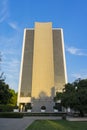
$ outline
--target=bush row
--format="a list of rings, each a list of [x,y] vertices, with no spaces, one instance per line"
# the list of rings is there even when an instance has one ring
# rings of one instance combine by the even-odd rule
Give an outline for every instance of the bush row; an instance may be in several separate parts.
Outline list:
[[[1,112],[0,114],[0,118],[23,118],[23,116],[61,116],[63,118],[61,119],[66,119],[66,114],[62,113],[61,115],[57,113],[58,114],[54,113],[56,114],[52,113],[28,113],[30,114],[26,113],[27,114],[23,113],[20,113],[16,112],[18,113],[10,112]]]
[[[15,106],[10,104],[6,105],[4,105],[0,104],[0,112],[12,112],[15,107]]]
[[[11,112],[13,113],[9,112],[1,112],[0,114],[0,118],[22,118],[24,114],[22,113],[15,113]]]
[[[24,113],[24,116],[62,116],[67,114],[63,112],[62,112],[58,113]]]

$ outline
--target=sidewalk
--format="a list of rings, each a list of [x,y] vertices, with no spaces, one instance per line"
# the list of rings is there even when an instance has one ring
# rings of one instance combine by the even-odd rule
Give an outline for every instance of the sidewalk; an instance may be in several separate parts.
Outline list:
[[[0,118],[0,130],[25,130],[33,121],[38,120],[43,120],[47,119],[52,120],[59,120],[62,118],[60,117],[25,117],[23,118],[19,119],[21,118],[17,119],[19,118]]]
[[[17,119],[13,118],[0,118],[0,130],[25,130],[26,127],[31,124],[34,120],[35,119],[31,119],[27,117],[23,117],[25,118],[19,119],[15,118]]]
[[[87,121],[87,117],[81,117],[83,118],[79,117],[67,117],[67,119],[65,120],[72,121]]]

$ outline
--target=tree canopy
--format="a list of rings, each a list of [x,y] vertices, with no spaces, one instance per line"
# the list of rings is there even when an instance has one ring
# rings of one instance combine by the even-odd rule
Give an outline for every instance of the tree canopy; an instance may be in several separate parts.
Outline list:
[[[16,105],[17,99],[17,95],[14,90],[10,89],[8,84],[5,83],[5,79],[3,75],[3,72],[0,76],[0,104],[11,104]]]
[[[11,104],[16,105],[17,103],[17,94],[14,90],[9,88],[9,85],[5,83],[5,78],[4,73],[2,73],[0,72],[0,104]],[[1,60],[2,62],[1,51],[0,53],[0,69],[1,71]]]
[[[74,110],[79,111],[81,116],[86,112],[87,112],[87,79],[81,79],[83,80],[79,79],[73,82],[74,83],[69,83],[65,84],[65,86],[62,93],[58,93],[57,91],[56,96],[54,99],[58,100],[61,99],[61,103],[63,107],[64,106],[66,108],[70,107],[70,108]]]

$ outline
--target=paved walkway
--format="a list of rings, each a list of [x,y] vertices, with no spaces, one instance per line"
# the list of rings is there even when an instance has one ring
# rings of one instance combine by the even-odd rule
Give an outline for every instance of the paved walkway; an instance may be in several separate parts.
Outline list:
[[[18,118],[20,119],[16,118],[0,118],[0,130],[24,130],[35,120],[40,120],[38,119],[42,120],[46,119],[57,120],[61,119],[61,117],[25,117],[23,118]]]
[[[67,120],[70,121],[87,121],[87,117],[82,117],[84,118],[78,117],[74,118],[76,117],[67,117]]]

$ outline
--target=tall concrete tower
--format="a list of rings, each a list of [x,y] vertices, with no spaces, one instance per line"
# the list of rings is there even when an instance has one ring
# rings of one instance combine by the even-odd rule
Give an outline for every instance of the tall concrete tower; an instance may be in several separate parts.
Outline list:
[[[48,112],[53,111],[48,107],[52,107],[53,103],[53,97],[55,96],[55,92],[58,91],[62,91],[63,88],[65,83],[67,83],[66,65],[65,60],[64,44],[63,35],[63,31],[62,29],[54,28],[52,30],[52,23],[50,22],[48,23],[35,23],[35,28],[33,29],[25,29],[24,32],[23,48],[22,53],[21,67],[19,83],[18,100],[18,104],[22,103],[26,103],[24,104],[31,102],[33,105],[33,110],[39,111],[39,108],[43,105],[44,105],[48,108]]]

